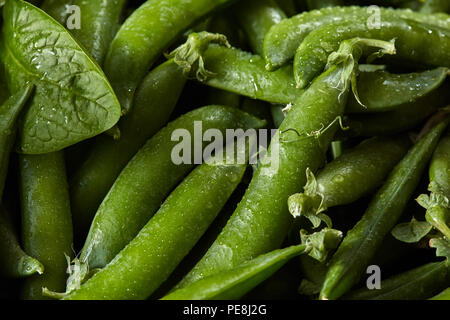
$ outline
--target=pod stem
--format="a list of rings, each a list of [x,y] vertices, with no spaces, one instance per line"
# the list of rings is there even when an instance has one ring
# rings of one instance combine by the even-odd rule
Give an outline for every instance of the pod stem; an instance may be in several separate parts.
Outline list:
[[[304,229],[300,230],[301,243],[305,245],[305,249],[304,253],[319,261],[320,262],[324,262],[327,258],[329,252],[337,248],[342,239],[343,235],[341,231],[329,228],[324,228],[319,231],[312,234],[308,234]]]
[[[66,285],[66,291],[62,293],[54,292],[46,288],[42,288],[42,294],[45,296],[56,299],[62,299],[68,295],[72,292],[80,288],[80,286],[92,276],[94,272],[89,272],[89,268],[87,263],[81,262],[77,257],[71,261],[69,256],[65,255],[68,266],[67,271],[69,275]],[[96,269],[92,271],[97,271]]]
[[[170,53],[166,57],[170,59],[172,58],[175,63],[180,66],[185,74],[189,75],[194,67],[197,66],[196,77],[200,82],[206,81],[210,77],[214,76],[215,74],[205,69],[203,54],[211,43],[215,43],[229,48],[231,47],[227,40],[226,36],[219,34],[215,34],[207,32],[200,32],[198,33],[191,33],[185,43]]]
[[[372,60],[376,57],[378,58],[387,54],[391,55],[396,54],[396,52],[394,40],[390,41],[384,41],[375,39],[357,38],[346,40],[342,42],[338,50],[329,55],[326,67],[327,70],[333,66],[342,65],[343,67],[339,89],[343,91],[347,90],[347,79],[351,79],[351,85],[353,94],[357,102],[364,107],[364,105],[359,97],[357,86],[358,62],[366,48],[377,48],[379,49],[369,56],[368,60]]]
[[[435,228],[441,232],[446,238],[450,240],[450,229],[448,225],[448,221],[450,220],[450,209],[446,208],[442,206],[436,206],[428,209],[425,216],[427,221]]]
[[[288,202],[288,207],[291,214],[295,217],[303,216],[310,220],[314,227],[314,228],[318,228],[322,222],[325,222],[330,229],[332,225],[331,219],[323,213],[328,208],[324,202],[324,196],[318,190],[318,184],[313,172],[309,168],[306,170],[307,182],[304,188],[304,193],[298,193],[289,197]]]
[[[425,216],[428,223],[443,234],[446,238],[450,240],[450,229],[448,223],[450,220],[450,201],[443,193],[439,186],[436,182],[432,181],[427,189],[431,192],[429,196],[425,194],[420,195],[417,199],[418,203],[427,210]]]

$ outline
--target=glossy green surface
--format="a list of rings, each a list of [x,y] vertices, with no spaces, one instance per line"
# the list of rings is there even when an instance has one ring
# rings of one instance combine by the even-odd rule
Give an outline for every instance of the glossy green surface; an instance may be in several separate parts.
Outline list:
[[[26,254],[21,248],[13,226],[3,207],[0,210],[0,254],[2,261],[0,265],[0,276],[7,278],[17,278],[30,276],[36,273],[41,274],[44,272],[44,267],[40,262]]]
[[[120,139],[115,140],[107,136],[98,136],[90,148],[85,160],[73,175],[70,181],[71,193],[71,201],[75,231],[83,234],[87,232],[98,207],[122,170],[143,144],[161,128],[166,125],[182,91],[186,80],[181,70],[171,59],[151,71],[138,88],[131,112],[121,119],[119,123],[120,133]]]
[[[359,21],[369,22],[367,21],[377,21],[374,17],[375,10],[366,7],[348,6],[346,7],[336,7],[326,8],[319,10],[314,10],[302,13],[290,18],[271,28],[264,41],[264,56],[268,69],[273,70],[285,64],[293,58],[297,49],[308,34],[313,31],[328,24],[339,23],[346,21],[351,21],[356,24]],[[380,7],[380,17],[382,21],[394,16],[396,20],[401,19],[412,19],[420,22],[431,23],[435,25],[447,28],[450,26],[450,17],[446,16],[428,16],[417,13],[410,10],[395,10]],[[318,42],[324,44],[328,47],[326,40]]]
[[[72,226],[68,188],[66,177],[64,160],[62,151],[43,155],[21,155],[19,159],[22,215],[22,241],[25,252],[38,260],[44,265],[45,273],[41,275],[35,275],[26,279],[22,291],[22,299],[43,299],[42,292],[43,287],[56,291],[64,291],[67,276],[66,272],[67,266],[65,255],[72,256]]]
[[[130,110],[135,90],[151,66],[167,47],[173,43],[184,31],[209,14],[223,6],[230,4],[234,0],[148,0],[136,10],[126,20],[119,30],[110,46],[105,62],[105,71],[117,95],[125,113]]]
[[[234,7],[234,11],[240,25],[245,32],[251,48],[254,53],[262,56],[263,50],[263,44],[264,38],[269,29],[274,25],[277,24],[287,17],[274,0],[248,0],[238,4]]]
[[[450,199],[450,132],[447,132],[445,136],[441,139],[433,155],[430,166],[429,173],[432,192],[438,196],[443,198],[439,203],[431,204],[428,208],[425,216],[427,221],[435,228],[441,232],[448,239],[450,239],[450,208],[445,203],[446,199]]]
[[[386,177],[403,157],[411,146],[408,137],[403,136],[395,138],[374,138],[366,140],[356,147],[346,152],[333,161],[327,164],[317,175],[314,180],[308,181],[309,185],[305,186],[305,190],[299,207],[300,213],[304,210],[316,212],[320,207],[325,210],[329,207],[351,203],[370,193],[380,186]]]
[[[361,72],[358,78],[358,94],[363,106],[359,104],[352,94],[347,106],[347,112],[352,113],[379,112],[390,111],[405,104],[410,104],[427,95],[441,86],[447,77],[449,69],[440,67],[435,69],[422,72],[399,74],[393,74],[385,71],[365,72]]]
[[[411,149],[391,173],[384,184],[372,199],[362,218],[347,234],[337,251],[331,259],[328,272],[320,294],[320,299],[337,299],[350,290],[360,279],[376,251],[380,246],[384,238],[396,224],[416,188],[427,165],[438,143],[440,137],[448,124],[448,119],[437,125]]]
[[[230,269],[242,263],[279,247],[286,236],[292,220],[289,216],[287,202],[289,196],[299,190],[306,182],[306,168],[316,171],[323,163],[325,159],[325,153],[328,148],[337,129],[336,117],[342,116],[346,103],[351,74],[343,75],[344,69],[349,69],[346,64],[334,65],[317,79],[313,83],[296,101],[273,138],[263,164],[259,166],[242,200],[217,239],[202,259],[184,279],[178,284],[177,289],[183,287],[195,281],[215,273]],[[310,134],[321,130],[329,124],[331,126],[318,137]],[[358,55],[353,58],[357,61]]]
[[[75,37],[101,66],[102,65],[110,44],[119,28],[121,16],[123,9],[127,2],[126,0],[73,0],[73,4],[79,7],[82,15],[81,28],[72,30],[72,33]]]
[[[175,130],[185,129],[194,139],[198,139],[197,132],[194,138],[194,128],[195,122],[201,122],[203,132],[211,128],[217,129],[224,134],[226,129],[241,128],[245,130],[264,126],[264,122],[235,108],[216,106],[207,106],[190,112],[173,121],[159,132],[144,145],[123,170],[101,204],[97,212],[80,256],[81,262],[87,262],[90,268],[103,267],[113,259],[115,255],[129,243],[154,214],[166,197],[194,166],[194,160],[189,156],[190,163],[177,165],[172,160],[173,148],[180,143],[171,139]],[[190,149],[194,150],[193,142]],[[194,157],[194,151],[190,153]],[[197,141],[196,145],[201,146]],[[206,141],[203,146],[207,145]]]
[[[204,55],[206,69],[216,74],[204,82],[206,85],[256,99],[278,104],[290,104],[304,91],[295,87],[292,72],[292,67],[287,66],[273,72],[266,71],[261,57],[233,48],[227,48],[211,44]],[[350,97],[346,109],[350,113],[363,113],[382,112],[404,107],[408,110],[413,108],[412,104],[421,98],[430,94],[432,98],[426,100],[433,101],[435,95],[443,96],[447,89],[442,89],[440,94],[433,95],[433,91],[439,87],[447,77],[447,68],[439,68],[419,73],[401,74],[392,74],[384,71],[370,72],[361,72],[358,81],[358,89],[359,97],[366,107],[360,106],[354,97]],[[273,107],[279,124],[284,118],[278,107]],[[436,106],[431,106],[434,111]]]
[[[33,82],[36,87],[33,99],[23,117],[23,124],[19,131],[19,151],[28,154],[39,154],[57,151],[76,143],[99,134],[109,129],[120,119],[120,106],[108,82],[100,68],[83,50],[66,29],[39,9],[21,0],[9,0],[3,9],[3,39],[0,55],[4,62],[9,86],[12,92],[21,89],[26,82]]]
[[[289,103],[294,101],[303,91],[295,88],[295,85],[291,66],[287,66],[274,72],[265,71],[264,60],[259,56],[233,48],[226,48],[216,45],[210,45],[203,55],[206,69],[214,73],[213,77],[207,79],[204,83],[209,86],[232,92],[255,99],[262,100],[273,103]]]
[[[209,276],[173,292],[162,298],[162,300],[234,300],[239,299],[248,292],[273,274],[292,258],[304,253],[306,249],[306,245],[299,245],[273,251],[260,256],[232,269]]]
[[[388,300],[429,299],[450,285],[449,259],[450,249],[450,173],[449,112],[450,18],[447,0],[0,0],[0,267],[0,299],[151,299],[252,300],[373,299]],[[248,165],[201,165],[200,155],[223,143],[232,129],[268,129],[269,139],[259,130],[259,162]],[[309,246],[304,238],[332,227],[337,236],[333,247],[321,252],[325,245]],[[372,264],[381,268],[381,290],[368,290]],[[80,12],[81,29],[72,28]],[[432,128],[444,119],[447,128]],[[435,299],[449,299],[447,290]],[[298,246],[299,230],[303,245]]]
[[[28,100],[33,90],[34,86],[29,84],[10,97],[4,104],[0,106],[0,199],[2,198],[5,181],[8,172],[9,166],[10,153],[13,147],[15,140],[17,128],[17,119],[21,111]]]
[[[450,199],[450,131],[448,131],[441,140],[438,145],[432,159],[429,171],[430,181],[434,181],[438,185],[440,190],[446,197]]]
[[[203,164],[196,168],[169,196],[155,215],[142,229],[139,233],[104,269],[93,276],[76,291],[69,295],[66,299],[145,299],[164,282],[183,258],[185,257],[211,224],[241,180],[246,168],[246,164],[235,164],[229,165],[221,162],[212,165]]]
[[[307,86],[314,77],[321,73],[325,67],[329,54],[337,49],[342,40],[357,37],[370,38],[390,41],[395,39],[396,51],[395,58],[420,64],[434,66],[450,67],[450,28],[439,27],[434,25],[410,20],[403,20],[394,15],[382,15],[381,21],[373,28],[367,28],[367,19],[360,17],[350,22],[342,22],[337,24],[327,25],[313,31],[307,36],[298,48],[294,60],[294,77],[297,84],[300,88]]]
[[[344,299],[357,300],[405,300],[405,296],[407,300],[421,300],[429,298],[450,285],[450,268],[447,261],[430,263],[409,271],[396,275],[381,282],[381,289],[377,290],[369,290],[366,288],[355,291],[343,297]]]
[[[440,108],[447,105],[449,96],[449,87],[447,84],[414,102],[401,105],[395,110],[376,114],[368,114],[354,115],[350,116],[348,125],[353,133],[364,136],[390,135],[412,129],[423,122]]]

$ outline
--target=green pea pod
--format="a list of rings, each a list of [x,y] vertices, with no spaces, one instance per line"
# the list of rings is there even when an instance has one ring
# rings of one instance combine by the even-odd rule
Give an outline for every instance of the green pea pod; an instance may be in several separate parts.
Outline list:
[[[360,46],[369,45],[384,46],[388,43],[362,39],[353,39],[343,43],[340,51],[336,55],[337,61],[330,59],[330,68],[315,81],[297,100],[273,138],[267,154],[255,174],[240,204],[215,242],[202,259],[193,269],[176,287],[180,288],[209,275],[232,268],[259,255],[278,248],[287,234],[291,220],[288,213],[287,198],[306,183],[306,177],[302,173],[308,168],[315,172],[323,163],[326,152],[337,129],[338,119],[343,115],[352,76],[357,64]]]
[[[167,123],[183,89],[186,79],[181,68],[171,60],[169,60],[156,68],[143,80],[136,93],[133,110],[119,121],[121,136],[117,141],[107,136],[98,136],[91,146],[86,159],[72,177],[70,181],[71,193],[71,201],[75,231],[83,234],[87,232],[98,207],[118,176],[121,171],[144,143]]]
[[[267,65],[268,70],[274,70],[282,66],[294,58],[296,51],[309,33],[332,22],[334,24],[342,22],[349,21],[356,24],[362,21],[365,23],[376,23],[380,20],[391,19],[410,19],[431,24],[445,28],[450,27],[450,17],[437,15],[425,15],[407,10],[396,9],[352,6],[344,7],[333,7],[305,12],[284,20],[270,29],[265,38],[263,46],[264,57]],[[328,48],[328,42],[322,41],[321,44]],[[362,33],[357,36],[362,36]]]
[[[112,42],[105,60],[105,71],[121,103],[123,112],[128,112],[132,105],[133,96],[138,85],[150,67],[169,45],[173,43],[182,33],[204,17],[223,6],[230,4],[234,0],[148,0],[132,13],[121,27]]]
[[[101,204],[97,212],[80,256],[81,261],[88,264],[89,268],[102,268],[111,261],[117,253],[127,245],[147,222],[160,206],[161,203],[174,187],[191,171],[195,164],[201,162],[202,151],[199,155],[198,148],[202,148],[202,141],[195,141],[195,145],[189,143],[190,154],[179,163],[171,158],[176,154],[176,148],[179,144],[175,139],[187,139],[186,134],[197,140],[203,136],[199,130],[218,129],[223,135],[226,129],[239,128],[246,129],[264,127],[264,122],[237,109],[217,106],[208,106],[189,112],[171,123],[160,131],[146,143],[122,171],[109,192]],[[130,186],[140,186],[136,188],[130,189]]]
[[[247,169],[247,171],[240,183],[236,189],[222,209],[218,216],[195,246],[181,262],[173,272],[167,281],[166,281],[151,295],[149,299],[158,299],[164,296],[181,280],[183,276],[189,272],[192,268],[201,258],[218,236],[237,206],[243,195],[248,184],[246,181],[251,171]]]
[[[449,130],[443,138],[442,138],[437,147],[432,159],[429,171],[430,181],[434,181],[438,185],[440,192],[450,199],[450,132]]]
[[[201,83],[216,88],[232,92],[255,99],[262,100],[273,103],[277,103],[286,104],[295,101],[296,97],[303,91],[296,89],[292,71],[292,67],[285,67],[273,72],[266,71],[264,65],[264,60],[259,56],[233,48],[226,48],[215,45],[210,45],[203,55],[205,68],[213,74]]]
[[[73,4],[75,0],[44,0],[41,7],[45,12],[51,16],[61,24],[61,25],[66,26],[67,18],[69,14],[68,9],[67,11],[67,6],[73,5]]]
[[[427,14],[440,12],[443,13],[450,13],[450,2],[446,0],[425,0],[424,5],[420,8],[419,12]]]
[[[81,27],[72,30],[73,35],[76,37],[98,63],[102,65],[110,44],[114,37],[119,27],[122,11],[126,4],[127,0],[98,0],[94,1],[74,0],[72,3],[80,8],[81,16]]]
[[[392,74],[385,71],[365,72],[361,72],[358,78],[358,94],[361,105],[354,96],[350,97],[347,107],[347,112],[352,113],[382,112],[391,111],[404,105],[409,104],[429,94],[441,86],[447,77],[449,70],[446,68],[438,68],[418,73],[400,74]]]
[[[277,250],[276,250],[258,257],[229,270],[211,275],[173,292],[162,298],[162,300],[234,300],[239,299],[245,294],[272,275],[286,263],[293,258],[297,256],[308,252],[308,247],[305,245],[299,245]]]
[[[21,248],[15,233],[14,233],[12,224],[8,218],[3,206],[0,210],[0,255],[2,258],[2,262],[0,265],[0,273],[3,277],[16,278],[27,277],[37,273],[41,275],[44,271],[44,266],[37,260],[26,254]]]
[[[406,263],[412,264],[417,263],[417,252],[415,248],[400,241],[389,235],[384,238],[380,248],[377,251],[375,255],[371,260],[370,264],[379,266],[383,272],[386,270],[390,270]],[[317,297],[320,292],[328,270],[327,263],[330,261],[320,262],[315,260],[308,256],[299,256],[300,267],[305,279],[304,283],[309,284],[313,284],[313,286],[309,285],[306,291],[304,285],[299,288],[300,293],[310,296],[315,296]],[[354,207],[347,207],[340,208],[339,212],[346,211],[356,211]],[[354,222],[346,220],[346,225],[350,225]],[[343,230],[343,225],[338,227]],[[336,224],[336,218],[333,222]],[[344,226],[346,230],[349,228]]]
[[[448,68],[437,68],[432,70],[419,73],[401,74],[392,74],[385,71],[364,71],[360,73],[357,83],[358,100],[354,95],[350,96],[346,109],[348,113],[354,114],[390,112],[383,115],[357,116],[350,121],[350,126],[356,134],[367,136],[389,134],[412,128],[436,110],[438,106],[447,100],[447,85],[442,83],[447,78]],[[285,106],[272,106],[272,113],[276,120],[275,123],[279,125],[285,116],[282,110]],[[440,88],[441,84],[446,88]]]
[[[450,287],[433,297],[428,300],[450,300]]]
[[[304,91],[295,88],[291,67],[285,67],[273,72],[269,72],[264,69],[264,62],[261,57],[237,49],[214,45],[210,45],[203,55],[205,68],[214,75],[201,82],[209,86],[232,92],[255,99],[277,104],[288,104],[294,102],[296,97]],[[366,106],[361,106],[353,97],[349,99],[347,110],[353,113],[368,113],[385,111],[400,108],[405,104],[405,109],[409,109],[409,104],[429,94],[441,85],[447,74],[446,68],[437,68],[437,69],[416,74],[399,75],[386,73],[362,72],[358,80],[358,97]],[[278,124],[285,118],[279,107],[274,107],[274,111],[279,119]],[[407,94],[403,91],[396,91],[400,88],[408,88]],[[438,95],[442,96],[445,92],[443,88]],[[411,85],[415,90],[410,90]],[[434,105],[432,111],[436,110]]]
[[[365,288],[354,291],[343,297],[343,299],[352,300],[419,300],[426,299],[434,295],[443,289],[450,285],[450,268],[447,261],[430,263],[406,272],[394,276],[381,282],[381,289],[370,290]]]
[[[183,89],[186,82],[185,72],[198,60],[202,53],[202,48],[212,41],[227,44],[223,36],[209,33],[192,34],[189,38],[191,46],[185,51],[182,50],[184,59],[188,60],[187,65],[178,66],[179,55],[174,54],[174,59],[166,62],[151,71],[138,88],[133,104],[135,110],[123,117],[119,123],[120,131],[120,139],[115,140],[102,136],[96,138],[84,162],[71,179],[71,199],[76,230],[82,234],[86,232],[99,205],[113,184],[120,172],[145,142],[167,123]]]
[[[435,149],[441,135],[444,131],[448,123],[448,118],[437,125],[411,149],[399,164],[393,170],[382,187],[373,198],[361,220],[349,231],[335,254],[331,259],[327,275],[320,294],[320,299],[337,299],[351,289],[359,280],[384,238],[396,224],[412,194],[419,183],[421,176]]]
[[[395,110],[382,113],[354,115],[350,116],[347,124],[350,129],[348,133],[367,137],[381,135],[390,135],[406,131],[412,129],[423,122],[440,108],[445,106],[448,102],[448,86],[447,84],[414,102],[405,104],[400,106]]]
[[[103,0],[95,1],[73,0],[45,0],[42,6],[43,10],[64,26],[67,27],[71,14],[80,14],[79,18],[80,26],[74,25],[74,27],[69,29],[75,37],[86,49],[97,62],[102,65],[105,56],[110,44],[118,29],[122,11],[126,3],[126,0]],[[79,11],[71,11],[69,6],[77,6]]]
[[[264,55],[268,70],[274,70],[284,65],[294,58],[297,49],[309,33],[332,22],[336,24],[341,22],[350,21],[354,22],[361,21],[375,23],[389,18],[398,19],[411,19],[416,21],[428,23],[445,28],[450,27],[450,17],[437,15],[425,15],[409,10],[397,10],[385,8],[347,6],[349,7],[336,7],[326,8],[305,12],[283,21],[270,29],[265,38],[263,47]],[[323,42],[324,46],[328,46],[328,42]]]
[[[274,0],[250,0],[237,4],[234,8],[235,14],[240,25],[245,32],[247,36],[250,46],[254,53],[262,56],[264,38],[266,34],[271,27],[287,17]]]
[[[328,164],[319,173],[316,177],[310,170],[307,170],[307,176],[308,180],[304,188],[305,192],[293,195],[289,198],[289,207],[291,214],[295,217],[302,215],[310,219],[317,228],[320,224],[320,215],[330,207],[352,203],[373,191],[381,185],[388,174],[402,158],[406,153],[410,145],[408,138],[402,136],[395,138],[375,138],[367,140],[355,148],[344,154]]]
[[[142,229],[138,234],[105,268],[94,275],[77,290],[67,296],[68,300],[93,299],[146,299],[163,283],[206,231],[242,179],[246,168],[246,162],[240,163],[233,158],[226,157],[222,160],[214,160],[199,166],[172,192],[155,215]],[[245,147],[236,152],[246,152]]]
[[[21,118],[22,122],[18,137],[18,148],[20,152],[28,154],[40,154],[59,151],[76,143],[100,134],[114,126],[119,119],[121,110],[120,105],[108,81],[100,68],[84,50],[67,30],[44,12],[22,0],[8,0],[3,9],[3,18],[2,39],[0,47],[0,54],[5,66],[9,89],[13,92],[23,88],[24,83],[30,82],[35,84],[36,90],[26,112]]]
[[[173,292],[164,297],[163,300],[223,300],[238,299],[262,282],[271,276],[279,269],[290,260],[298,255],[307,254],[321,261],[325,259],[329,251],[335,249],[339,243],[342,237],[342,232],[332,229],[324,228],[323,230],[309,235],[303,230],[300,232],[302,244],[273,251],[259,256],[234,268],[214,274]]]
[[[0,199],[2,198],[5,180],[8,172],[8,166],[10,157],[10,153],[14,145],[16,133],[16,121],[22,109],[29,99],[34,87],[32,84],[27,84],[26,86],[8,99],[0,108]]]
[[[430,184],[429,188],[432,194],[429,197],[425,195],[420,196],[418,200],[420,204],[425,206],[427,210],[425,216],[428,223],[441,232],[446,237],[450,239],[450,173],[450,135],[448,132],[440,141],[432,158],[429,172],[430,180]],[[420,201],[423,199],[427,199],[424,201]]]
[[[368,26],[366,19],[359,18],[351,21],[327,25],[313,31],[306,37],[297,50],[294,61],[294,77],[298,87],[303,88],[307,86],[315,76],[321,73],[326,64],[328,55],[339,47],[339,43],[343,40],[357,36],[361,37],[374,38],[387,41],[395,39],[396,47],[396,58],[415,63],[436,66],[450,67],[450,28],[444,28],[423,22],[418,22],[414,20],[403,20],[396,16],[382,15],[382,19],[372,26]]]
[[[45,273],[41,275],[36,275],[26,278],[22,294],[24,299],[43,299],[42,292],[44,287],[54,290],[64,290],[67,276],[66,271],[67,266],[65,255],[72,256],[72,227],[68,187],[65,176],[65,166],[62,152],[40,155],[21,155],[19,161],[20,171],[22,217],[22,240],[25,252],[40,261],[45,266]]]

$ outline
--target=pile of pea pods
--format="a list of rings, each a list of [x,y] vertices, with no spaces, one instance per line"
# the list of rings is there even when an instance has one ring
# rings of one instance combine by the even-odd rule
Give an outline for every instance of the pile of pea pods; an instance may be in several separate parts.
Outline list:
[[[127,300],[337,300],[450,300],[450,83],[450,1],[444,0],[65,0],[0,0],[0,299]],[[264,132],[268,143],[260,143]]]

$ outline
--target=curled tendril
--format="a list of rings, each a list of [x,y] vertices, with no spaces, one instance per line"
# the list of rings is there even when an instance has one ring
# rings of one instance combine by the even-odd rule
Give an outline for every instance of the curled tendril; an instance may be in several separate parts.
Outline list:
[[[280,132],[280,136],[281,136],[280,140],[285,143],[292,142],[300,141],[301,140],[311,138],[319,139],[322,135],[332,128],[336,123],[339,123],[340,128],[344,131],[348,130],[351,128],[349,127],[344,125],[344,121],[342,116],[338,116],[331,122],[326,126],[322,123],[320,128],[317,130],[312,131],[308,133],[303,133],[297,132],[299,131],[294,128],[289,128]],[[286,140],[282,140],[282,136],[288,132],[290,132],[290,131],[294,132],[300,139]]]

